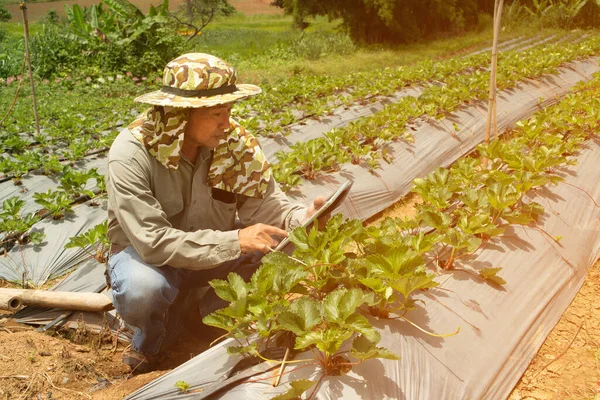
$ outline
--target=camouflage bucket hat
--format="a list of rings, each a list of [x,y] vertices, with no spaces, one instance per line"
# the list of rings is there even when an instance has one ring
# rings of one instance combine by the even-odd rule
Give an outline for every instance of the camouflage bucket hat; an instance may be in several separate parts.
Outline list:
[[[229,64],[217,57],[202,53],[187,53],[173,60],[166,65],[163,74],[163,86],[160,90],[137,97],[134,101],[153,105],[183,108],[195,108],[208,107],[231,102],[252,96],[261,93],[261,89],[255,85],[247,84],[236,84],[236,72]]]

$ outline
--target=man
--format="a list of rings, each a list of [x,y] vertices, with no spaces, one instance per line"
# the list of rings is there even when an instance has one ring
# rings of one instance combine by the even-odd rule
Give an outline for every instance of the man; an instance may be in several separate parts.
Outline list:
[[[210,279],[225,278],[229,272],[236,272],[247,280],[258,267],[260,256],[268,251],[295,226],[325,203],[321,196],[308,208],[291,203],[274,182],[270,167],[257,141],[230,117],[233,102],[258,94],[262,91],[257,86],[237,84],[235,70],[221,59],[207,54],[194,53],[181,56],[167,64],[163,76],[163,86],[160,90],[138,97],[135,101],[153,105],[117,137],[110,150],[107,185],[109,201],[109,237],[112,243],[108,272],[116,309],[124,320],[135,329],[131,350],[122,360],[138,372],[151,371],[166,339],[172,333],[177,323],[174,301],[188,288],[207,286]],[[224,306],[212,290],[200,302],[198,318]],[[236,229],[236,217],[245,228]]]

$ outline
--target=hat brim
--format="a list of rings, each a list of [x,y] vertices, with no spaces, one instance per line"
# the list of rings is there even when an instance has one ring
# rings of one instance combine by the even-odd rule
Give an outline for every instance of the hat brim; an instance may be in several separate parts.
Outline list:
[[[235,92],[207,97],[184,97],[164,92],[160,90],[142,95],[134,99],[135,102],[161,106],[165,106],[185,108],[195,108],[210,107],[235,101],[250,97],[261,93],[261,89],[257,86],[249,84],[236,84],[237,89]]]

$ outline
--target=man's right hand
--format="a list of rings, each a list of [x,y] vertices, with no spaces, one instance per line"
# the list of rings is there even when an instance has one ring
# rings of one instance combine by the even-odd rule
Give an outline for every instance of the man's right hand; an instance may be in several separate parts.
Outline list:
[[[271,237],[274,236],[287,237],[288,235],[286,231],[270,225],[260,223],[240,230],[238,234],[241,252],[244,254],[250,253],[254,251],[259,251],[265,254],[279,243]]]

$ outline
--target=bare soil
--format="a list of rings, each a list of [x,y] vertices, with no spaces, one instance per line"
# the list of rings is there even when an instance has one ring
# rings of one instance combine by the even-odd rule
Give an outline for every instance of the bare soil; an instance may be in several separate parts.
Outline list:
[[[32,327],[21,325],[9,318],[0,319],[0,399],[100,399],[104,400],[121,399],[207,349],[211,340],[215,338],[215,331],[194,334],[186,331],[170,346],[155,372],[133,375],[128,367],[122,364],[121,358],[127,347],[121,343],[116,343],[109,330],[100,334],[91,332],[84,325],[75,329],[54,331],[45,333],[38,332]]]
[[[60,16],[64,16],[64,9],[66,4],[71,7],[75,4],[85,7],[89,7],[100,2],[100,0],[68,0],[66,1],[36,2],[27,2],[27,10],[28,20],[35,21],[43,18],[49,10],[54,10]],[[283,14],[283,10],[276,7],[270,6],[271,0],[230,0],[230,4],[236,8],[239,12],[246,15],[267,14],[271,15],[276,14]],[[161,0],[129,0],[146,14],[151,5],[155,6],[161,3]],[[12,15],[12,21],[23,21],[22,14],[18,4],[8,4],[6,7]],[[171,0],[168,5],[171,10],[176,9],[183,0]]]
[[[600,399],[600,260],[590,270],[586,279],[581,289],[550,334],[509,397],[510,400],[591,399]]]

